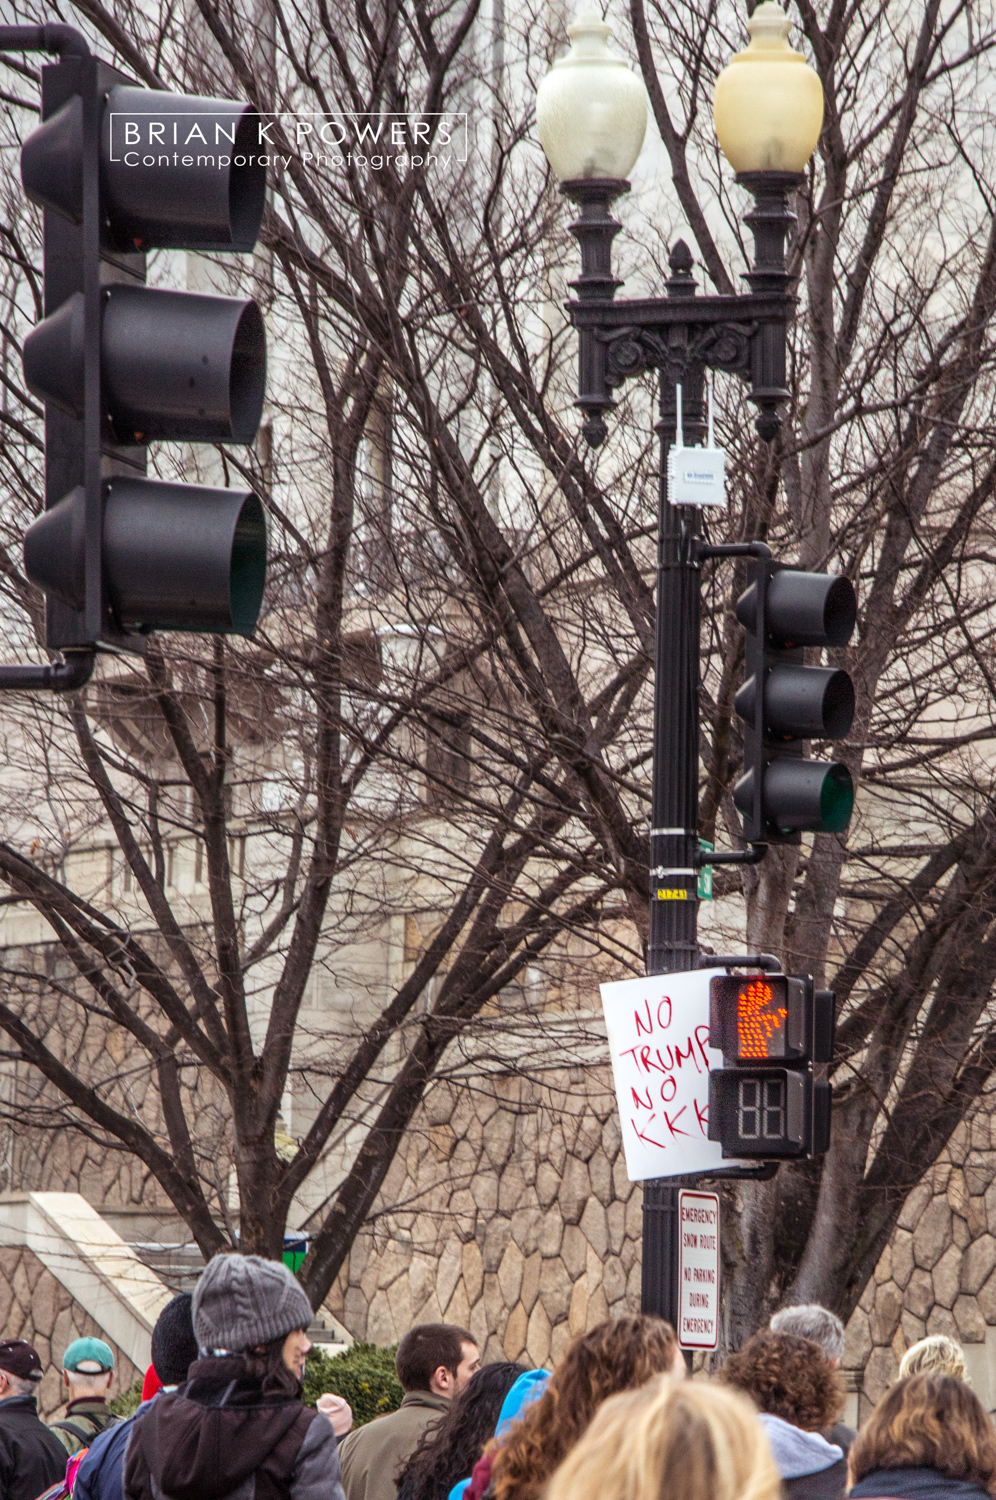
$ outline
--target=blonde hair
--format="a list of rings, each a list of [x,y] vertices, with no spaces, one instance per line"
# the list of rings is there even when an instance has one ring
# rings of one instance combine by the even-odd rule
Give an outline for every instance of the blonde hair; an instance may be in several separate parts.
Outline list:
[[[927,1337],[910,1347],[903,1356],[899,1368],[898,1380],[902,1380],[917,1374],[932,1374],[952,1377],[968,1384],[963,1350],[957,1342],[945,1335],[934,1335]]]
[[[679,1381],[665,1375],[656,1377],[640,1389],[613,1395],[603,1403],[582,1438],[552,1476],[544,1500],[662,1500],[666,1492],[667,1500],[780,1500],[781,1481],[765,1432],[751,1403],[737,1392],[711,1384]]]

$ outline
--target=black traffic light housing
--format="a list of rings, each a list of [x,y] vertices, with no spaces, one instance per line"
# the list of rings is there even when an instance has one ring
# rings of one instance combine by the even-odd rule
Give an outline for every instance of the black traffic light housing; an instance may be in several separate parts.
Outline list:
[[[72,32],[70,44],[53,46],[52,28],[0,28],[0,48],[60,51],[60,61],[42,68],[42,122],[22,147],[21,168],[25,194],[44,210],[44,319],[24,341],[26,385],[45,402],[45,509],[25,535],[25,572],[46,594],[46,641],[53,650],[90,654],[101,646],[142,652],[151,629],[252,633],[261,607],[266,565],[266,532],[262,504],[251,491],[159,482],[146,478],[146,446],[151,440],[246,443],[258,432],[265,390],[265,335],[260,308],[251,300],[145,287],[145,252],[155,248],[248,252],[256,244],[265,200],[266,168],[260,164],[257,114],[245,104],[146,90],[90,55],[84,39]]]
[[[809,739],[837,740],[849,733],[856,705],[852,678],[842,669],[805,665],[805,648],[841,647],[849,641],[856,622],[857,605],[853,585],[846,577],[805,572],[763,557],[748,561],[748,585],[735,610],[745,629],[745,681],[734,703],[744,723],[744,773],[734,789],[734,801],[743,818],[744,838],[749,843],[799,843],[801,832],[841,832],[849,825],[855,793],[850,772],[844,764],[813,760],[805,753]]]
[[[713,978],[710,984],[710,1045],[723,1053],[724,1067],[710,1072],[709,1138],[722,1144],[724,1157],[778,1160],[821,1155],[830,1145],[831,1085],[813,1072],[833,1059],[835,999],[831,991],[815,991],[812,978],[768,973]]]

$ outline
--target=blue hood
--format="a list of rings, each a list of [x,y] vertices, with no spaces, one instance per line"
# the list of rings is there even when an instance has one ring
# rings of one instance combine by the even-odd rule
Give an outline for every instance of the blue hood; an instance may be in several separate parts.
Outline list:
[[[532,1369],[519,1376],[508,1392],[501,1408],[495,1434],[497,1438],[503,1438],[512,1424],[532,1402],[543,1394],[550,1379],[550,1372],[542,1369]]]

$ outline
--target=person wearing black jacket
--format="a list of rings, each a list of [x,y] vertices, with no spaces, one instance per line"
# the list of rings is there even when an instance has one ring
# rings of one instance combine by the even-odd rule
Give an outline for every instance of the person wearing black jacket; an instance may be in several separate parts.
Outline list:
[[[124,1459],[125,1500],[324,1500],[344,1500],[335,1434],[327,1417],[301,1403],[301,1384],[312,1310],[300,1284],[285,1265],[258,1257],[233,1254],[214,1257],[204,1270],[193,1295],[193,1325],[202,1357],[190,1365],[187,1380],[173,1393],[162,1393],[135,1418]]]
[[[996,1430],[976,1394],[960,1380],[949,1376],[918,1374],[898,1382],[885,1393],[856,1439],[849,1454],[850,1500],[969,1500],[989,1500],[996,1495]]]
[[[40,1359],[35,1349],[22,1339],[0,1340],[0,1500],[33,1500],[64,1475],[67,1461],[66,1450],[55,1435],[39,1418],[35,1391],[43,1376]]]
[[[192,1323],[192,1299],[190,1293],[181,1293],[172,1299],[160,1313],[152,1333],[151,1346],[152,1366],[166,1392],[174,1391],[186,1378],[189,1366],[197,1359],[198,1351]],[[106,1429],[94,1439],[76,1474],[72,1500],[123,1500],[123,1467],[131,1430],[137,1419],[135,1415]],[[144,1403],[137,1411],[145,1412]]]

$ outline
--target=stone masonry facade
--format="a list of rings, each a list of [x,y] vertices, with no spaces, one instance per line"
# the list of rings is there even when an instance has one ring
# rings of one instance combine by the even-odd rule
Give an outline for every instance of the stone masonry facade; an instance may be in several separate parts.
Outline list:
[[[639,1309],[642,1189],[627,1179],[609,1069],[581,1067],[525,1075],[499,1074],[434,1085],[389,1173],[370,1221],[358,1237],[326,1304],[354,1337],[393,1344],[413,1322],[445,1319],[469,1328],[489,1359],[511,1358],[542,1366],[554,1363],[570,1338],[605,1317]],[[892,1379],[904,1349],[928,1332],[949,1332],[964,1344],[974,1386],[989,1409],[996,1409],[996,1138],[988,1111],[982,1109],[953,1139],[943,1159],[909,1197],[889,1245],[848,1325],[844,1369],[852,1395],[848,1415],[864,1417]],[[47,1371],[39,1403],[47,1416],[59,1408],[58,1359],[70,1340],[100,1330],[29,1249],[0,1249],[0,1330],[36,1343]],[[139,1373],[118,1350],[117,1392],[127,1389]]]
[[[360,1235],[327,1305],[356,1337],[392,1343],[415,1321],[447,1320],[469,1328],[489,1358],[525,1359],[537,1366],[555,1361],[569,1338],[607,1316],[639,1307],[642,1194],[626,1177],[613,1095],[607,1071],[575,1069],[537,1081],[501,1075],[469,1088],[437,1084],[388,1175],[372,1225]]]
[[[993,1117],[982,1111],[955,1133],[942,1160],[908,1198],[893,1235],[848,1325],[844,1365],[859,1393],[862,1419],[895,1376],[898,1361],[907,1347],[927,1334],[946,1333],[963,1344],[973,1385],[989,1409],[996,1407],[996,1142]]]
[[[111,1343],[116,1362],[114,1395],[128,1390],[139,1376],[139,1371],[30,1249],[23,1247],[0,1248],[0,1327],[4,1338],[24,1338],[37,1349],[45,1374],[38,1388],[39,1412],[45,1418],[52,1418],[64,1403],[60,1374],[62,1353],[75,1338],[95,1335]]]
[[[392,1343],[414,1322],[443,1319],[468,1327],[490,1358],[524,1359],[534,1365],[550,1365],[570,1338],[606,1316],[639,1309],[642,1189],[627,1180],[608,1070],[578,1069],[533,1080],[502,1075],[471,1087],[437,1084],[387,1178],[371,1226],[360,1235],[326,1305],[356,1337]],[[851,1415],[864,1417],[893,1378],[904,1349],[927,1333],[948,1332],[965,1344],[974,1385],[989,1408],[996,1407],[996,1141],[986,1112],[955,1134],[945,1157],[909,1197],[891,1241],[848,1325],[844,1369],[852,1393]]]

